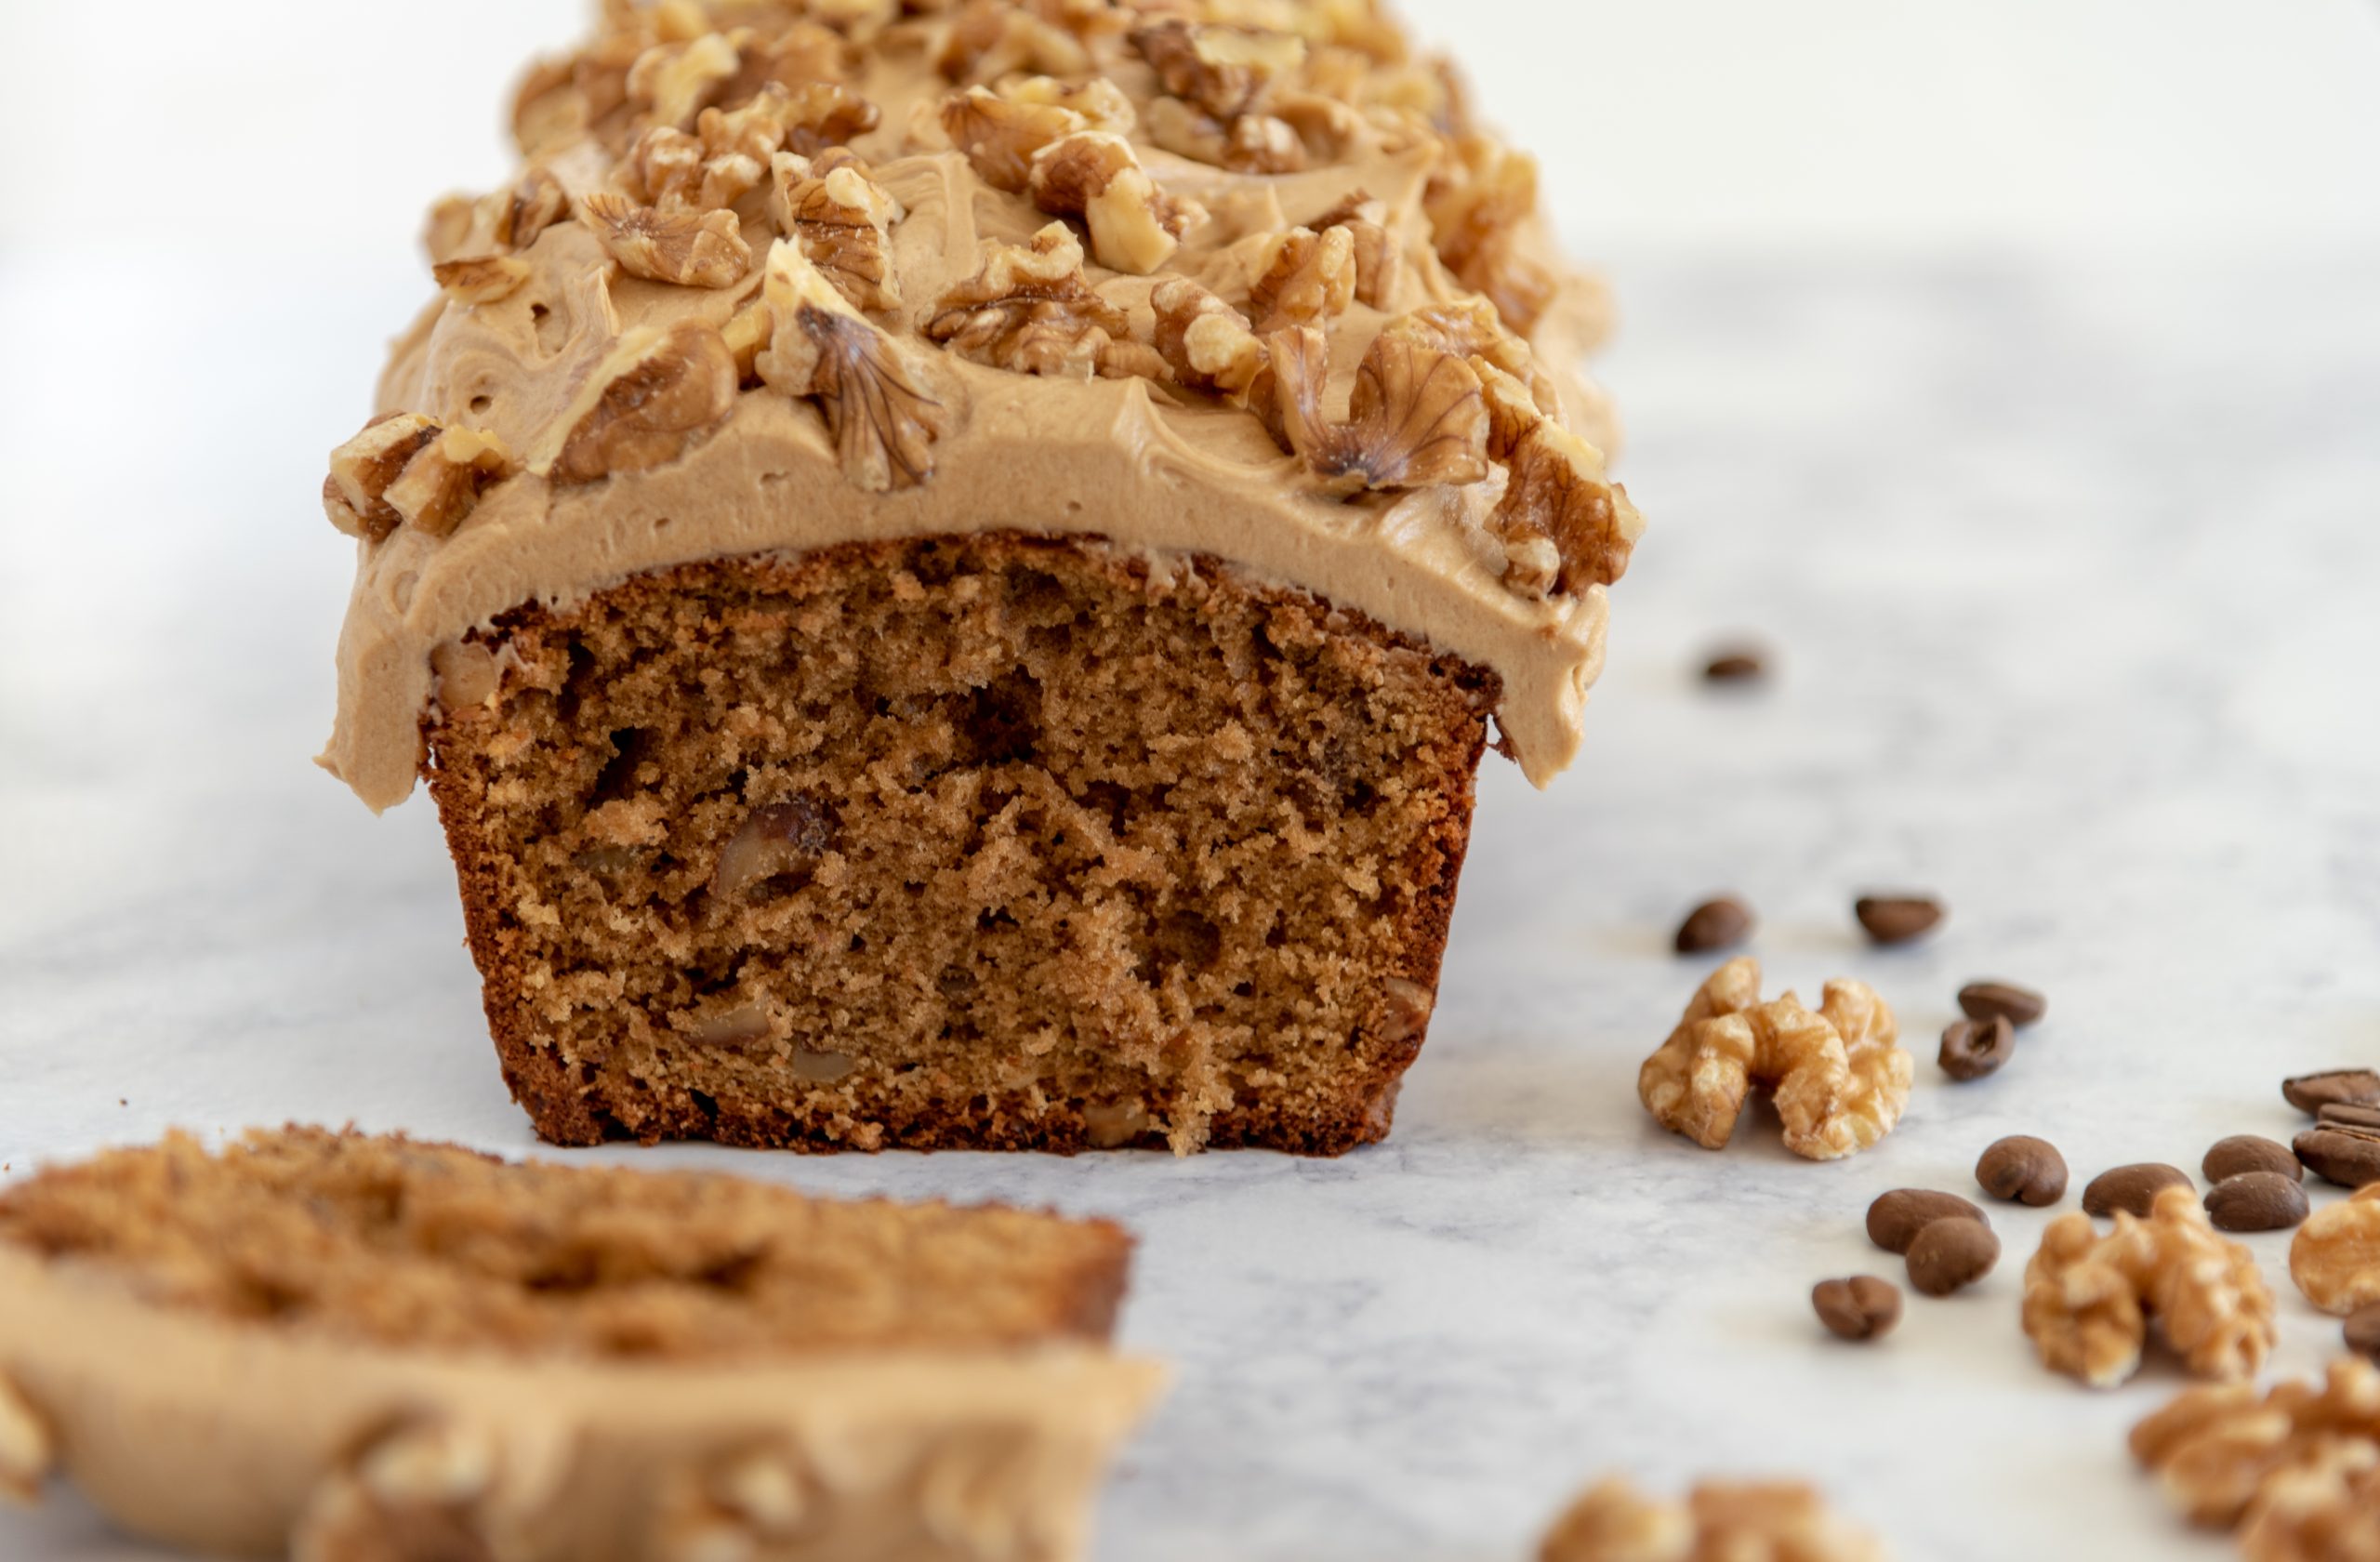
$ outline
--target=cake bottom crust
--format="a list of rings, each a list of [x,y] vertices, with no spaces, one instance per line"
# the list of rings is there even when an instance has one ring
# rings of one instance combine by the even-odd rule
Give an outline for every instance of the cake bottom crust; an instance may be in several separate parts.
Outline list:
[[[425,769],[453,851],[490,1026],[512,1092],[551,1142],[682,1138],[813,1149],[1256,1145],[1329,1156],[1383,1137],[1433,1006],[1496,678],[1299,590],[1254,583],[1210,558],[1153,560],[1091,541],[995,532],[720,560],[637,576],[573,606],[525,605],[442,653]]]

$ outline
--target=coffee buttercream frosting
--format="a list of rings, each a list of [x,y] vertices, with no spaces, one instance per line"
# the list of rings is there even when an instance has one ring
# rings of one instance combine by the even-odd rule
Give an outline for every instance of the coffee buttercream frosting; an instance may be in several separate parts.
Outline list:
[[[340,651],[337,725],[321,761],[377,809],[409,794],[449,647],[522,602],[569,603],[638,573],[726,555],[991,529],[1098,536],[1162,562],[1206,555],[1260,580],[1302,589],[1497,672],[1505,744],[1538,785],[1567,766],[1601,652],[1607,600],[1641,526],[1623,491],[1604,477],[1608,409],[1575,367],[1604,325],[1600,288],[1559,264],[1537,208],[1534,165],[1476,127],[1454,78],[1364,0],[810,0],[607,5],[590,44],[531,70],[514,109],[523,171],[506,190],[440,204],[427,237],[441,294],[396,343],[371,423],[333,455],[324,503],[360,552]]]

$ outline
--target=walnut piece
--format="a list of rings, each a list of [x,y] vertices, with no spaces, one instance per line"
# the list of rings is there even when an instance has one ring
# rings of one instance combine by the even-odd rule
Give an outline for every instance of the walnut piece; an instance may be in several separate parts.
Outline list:
[[[578,214],[611,257],[630,275],[677,285],[714,288],[729,286],[745,277],[752,257],[734,211],[667,212],[649,206],[638,206],[623,195],[601,192],[588,194],[581,201]]]
[[[1013,193],[1025,192],[1030,181],[1034,160],[1044,148],[1089,127],[1089,120],[1070,107],[1044,100],[1014,99],[978,86],[945,99],[939,111],[940,124],[955,147],[967,156],[976,175],[996,189]]]
[[[1714,971],[1691,999],[1675,1028],[1639,1069],[1639,1098],[1658,1122],[1709,1149],[1724,1148],[1731,1137],[1746,1099],[1755,1083],[1771,1090],[1783,1124],[1786,1148],[1807,1158],[1829,1161],[1871,1147],[1893,1130],[1906,1105],[1913,1076],[1913,1060],[1898,1043],[1897,1023],[1888,1006],[1867,985],[1844,978],[1827,982],[1818,1011],[1808,1011],[1791,991],[1767,1003],[1759,1002],[1760,966],[1752,957],[1739,957]]]
[[[2109,1387],[2129,1379],[2138,1368],[2151,1321],[2194,1375],[2224,1382],[2254,1375],[2276,1342],[2275,1304],[2248,1249],[2215,1233],[2193,1189],[2180,1185],[2159,1193],[2146,1220],[2119,1211],[2112,1233],[2099,1237],[2087,1215],[2076,1211],[2051,1223],[2026,1273],[2021,1321],[2044,1365],[2096,1387]]]
[[[969,359],[1015,372],[1087,378],[1094,375],[1164,377],[1166,366],[1153,350],[1130,338],[1127,315],[1099,295],[1083,276],[1083,248],[1064,223],[1049,223],[1027,246],[989,244],[979,273],[945,294],[923,327],[924,335]]]
[[[771,210],[781,232],[798,241],[804,254],[851,303],[862,311],[891,311],[901,306],[902,298],[892,262],[890,231],[906,215],[897,201],[870,177],[866,166],[846,152],[836,150],[813,162],[791,152],[778,152],[774,160]]]
[[[1375,338],[1359,366],[1346,423],[1329,423],[1321,407],[1329,361],[1324,335],[1313,326],[1296,326],[1266,338],[1274,387],[1271,393],[1285,444],[1340,492],[1475,483],[1486,478],[1488,421],[1478,377],[1461,360],[1387,332]]]
[[[2289,1257],[2290,1275],[2307,1300],[2325,1312],[2343,1316],[2380,1298],[2380,1183],[2359,1188],[2349,1198],[2316,1211],[2300,1225],[2293,1238]]]
[[[970,0],[959,9],[935,57],[937,68],[952,82],[990,82],[1023,73],[1078,77],[1094,68],[1079,30],[1063,23],[1082,19],[1041,15],[1007,0]],[[1091,9],[1093,17],[1114,14],[1103,4]]]
[[[405,523],[436,538],[450,536],[471,512],[483,490],[509,474],[514,465],[509,452],[495,435],[461,428],[447,428],[417,451],[382,494],[383,502]]]
[[[1427,187],[1424,203],[1439,258],[1459,282],[1487,298],[1508,326],[1524,336],[1530,334],[1555,289],[1555,279],[1545,267],[1521,251],[1520,235],[1538,206],[1538,174],[1535,160],[1482,134],[1459,137]]]
[[[2366,1562],[2380,1557],[2380,1451],[2358,1448],[2306,1467],[2280,1472],[2266,1481],[2258,1502],[2241,1531],[2241,1548],[2248,1562]]]
[[[1348,234],[1355,272],[1354,298],[1369,308],[1385,309],[1401,273],[1401,258],[1385,224],[1385,206],[1358,188],[1306,226],[1317,232],[1343,231]]]
[[[447,298],[466,306],[498,301],[516,292],[531,273],[527,263],[510,256],[487,255],[434,262],[431,274]]]
[[[886,334],[860,315],[798,246],[781,239],[773,245],[765,265],[763,297],[772,320],[769,344],[757,355],[756,369],[766,383],[786,393],[817,400],[847,479],[864,489],[879,492],[914,486],[932,474],[932,445],[948,428],[945,408],[919,386],[916,370]]]
[[[558,483],[580,483],[654,468],[676,459],[733,410],[739,380],[732,351],[719,329],[689,319],[663,330],[649,326],[631,329],[587,377],[570,408],[555,421],[529,467]]]
[[[2339,1478],[2380,1467],[2380,1367],[2352,1356],[2334,1362],[2321,1382],[2284,1381],[2261,1397],[2246,1383],[2189,1388],[2137,1424],[2130,1436],[2131,1452],[2155,1475],[2168,1501],[2193,1524],[2228,1529],[2248,1521],[2246,1533],[2265,1533],[2270,1558],[2356,1556],[2359,1553],[2272,1549],[2298,1542],[2353,1485]],[[2363,1502],[2380,1498],[2380,1490],[2365,1489]]]
[[[4,1375],[0,1375],[0,1496],[29,1503],[36,1500],[56,1462],[56,1446],[46,1420],[26,1397]]]
[[[436,439],[443,426],[435,419],[417,413],[393,413],[373,418],[357,434],[332,451],[322,494],[327,516],[340,532],[374,542],[385,539],[404,519],[386,502],[385,494],[416,455]]]
[[[1159,148],[1192,160],[1240,173],[1275,175],[1302,171],[1309,163],[1308,148],[1299,131],[1285,120],[1269,114],[1247,113],[1228,121],[1218,119],[1176,98],[1159,98],[1150,104],[1144,120],[1148,139]]]
[[[1507,549],[1506,585],[1524,595],[1573,594],[1591,586],[1615,583],[1624,573],[1645,523],[1621,486],[1606,481],[1602,452],[1550,418],[1541,417],[1516,438],[1507,457],[1508,480],[1503,495],[1487,519],[1487,527]],[[1510,410],[1508,396],[1500,404]]]
[[[1342,315],[1354,298],[1356,280],[1353,232],[1342,225],[1320,232],[1300,226],[1261,240],[1250,257],[1250,309],[1260,334],[1266,336],[1291,325],[1315,324]]]
[[[1157,271],[1174,254],[1183,234],[1205,218],[1201,207],[1166,195],[1140,165],[1129,140],[1112,132],[1079,131],[1048,144],[1034,154],[1028,177],[1028,192],[1038,206],[1055,215],[1081,214],[1090,232],[1092,250],[1102,266],[1144,276]]]
[[[682,129],[692,126],[698,113],[739,71],[742,63],[735,46],[723,34],[708,33],[689,42],[657,44],[641,55],[628,72],[625,86],[628,102],[643,109],[645,123]]]
[[[1206,287],[1186,277],[1168,276],[1157,282],[1149,299],[1156,320],[1154,347],[1176,380],[1189,387],[1235,395],[1246,392],[1267,364],[1267,351],[1245,316]]]
[[[1588,1489],[1560,1518],[1540,1546],[1539,1562],[1881,1562],[1884,1553],[1876,1539],[1831,1512],[1816,1489],[1799,1482],[1699,1482],[1682,1503],[1647,1498],[1623,1477],[1611,1476]]]
[[[1305,63],[1306,41],[1291,33],[1192,24],[1173,18],[1131,31],[1129,41],[1156,72],[1166,92],[1219,120],[1229,121],[1251,110],[1275,80],[1296,73]]]

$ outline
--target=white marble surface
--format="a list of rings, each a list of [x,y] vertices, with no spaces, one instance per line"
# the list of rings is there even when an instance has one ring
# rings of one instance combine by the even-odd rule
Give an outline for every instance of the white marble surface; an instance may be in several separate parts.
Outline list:
[[[693,1148],[605,1152],[643,1165],[721,1165],[822,1190],[1012,1198],[1117,1215],[1144,1239],[1126,1341],[1180,1364],[1181,1385],[1126,1460],[1104,1508],[1104,1562],[1488,1562],[1514,1557],[1581,1476],[1622,1465],[1661,1483],[1715,1468],[1813,1474],[1912,1558],[2222,1556],[2179,1529],[2122,1455],[2122,1428],[2176,1385],[2170,1370],[2096,1397],[2034,1367],[2015,1322],[2018,1272],[2045,1214],[1995,1211],[2009,1256],[1968,1295],[1912,1304],[1897,1335],[1865,1350],[1823,1338],[1804,1298],[1822,1276],[1894,1267],[1860,1236],[1864,1203],[1893,1185],[1959,1186],[1986,1142],[2022,1130],[2061,1143],[2081,1176],[2122,1159],[2195,1160],[2223,1132],[2293,1129],[2274,1081],[2294,1069],[2380,1057],[2380,313],[2369,256],[2247,265],[1646,260],[1626,278],[1630,330],[1609,363],[1638,431],[1625,468],[1655,526],[1625,587],[1584,765],[1542,795],[1491,761],[1435,1022],[1388,1145],[1330,1163],[1255,1155],[805,1159]],[[258,338],[259,284],[207,277],[223,312],[178,319],[150,350],[188,393],[140,446],[58,408],[105,405],[143,331],[101,308],[123,275],[0,269],[0,333],[56,372],[0,390],[0,1159],[11,1167],[183,1124],[211,1132],[296,1117],[532,1148],[483,1040],[447,867],[424,800],[377,820],[305,762],[322,731],[345,550],[305,502],[326,430],[349,418],[350,337],[390,300],[303,294],[309,332]],[[1664,952],[1674,916],[1716,887],[1745,892],[1765,913],[1757,952],[1805,994],[1837,972],[1879,985],[1927,1057],[1961,980],[1999,973],[2042,985],[2054,1012],[1999,1078],[1953,1087],[1926,1062],[1900,1132],[1848,1164],[1795,1162],[1759,1118],[1720,1156],[1658,1133],[1633,1101],[1633,1072],[1707,965]],[[146,1558],[64,1493],[39,1516],[0,1517],[0,1556],[58,1562]],[[1955,907],[1941,937],[1906,953],[1863,948],[1845,909],[1858,888],[1930,886]],[[1740,629],[1775,646],[1781,676],[1762,694],[1713,695],[1689,675],[1701,646]],[[2254,1240],[2283,1298],[2283,1367],[2312,1366],[2335,1337],[2286,1287],[2279,1237]]]

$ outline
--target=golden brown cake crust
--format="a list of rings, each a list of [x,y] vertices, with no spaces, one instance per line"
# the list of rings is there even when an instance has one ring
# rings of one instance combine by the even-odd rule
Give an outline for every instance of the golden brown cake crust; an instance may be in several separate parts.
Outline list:
[[[1209,559],[1158,563],[1093,544],[1007,532],[723,561],[639,576],[571,609],[521,608],[479,638],[475,665],[451,668],[426,770],[452,845],[490,1024],[513,1093],[548,1140],[701,1138],[753,1146],[1079,1149],[1161,1140],[1334,1155],[1386,1135],[1399,1080],[1426,1034],[1496,680],[1297,590],[1254,584]]]

